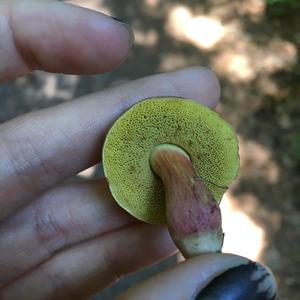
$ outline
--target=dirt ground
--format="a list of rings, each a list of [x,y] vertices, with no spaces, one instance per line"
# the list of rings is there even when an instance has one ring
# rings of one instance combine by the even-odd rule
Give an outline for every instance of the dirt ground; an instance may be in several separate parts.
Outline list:
[[[274,271],[279,287],[279,300],[298,300],[300,293],[300,203],[299,199],[300,191],[300,68],[299,56],[300,36],[300,5],[267,4],[264,0],[225,1],[221,0],[188,1],[156,0],[127,0],[125,4],[115,0],[75,0],[71,2],[105,12],[124,20],[133,27],[135,34],[135,44],[126,63],[118,69],[110,73],[96,76],[72,76],[47,74],[42,72],[4,84],[0,88],[0,123],[23,113],[57,104],[91,92],[98,91],[108,86],[154,73],[167,71],[187,66],[202,65],[211,67],[218,75],[222,84],[222,104],[217,108],[223,117],[231,123],[239,135],[241,163],[239,177],[224,198],[222,205],[225,231],[229,233],[223,251],[237,253],[258,260],[268,265]],[[172,257],[163,263],[123,279],[113,287],[105,290],[94,299],[111,299],[127,287],[176,263],[179,257]],[[93,169],[79,175],[84,177],[95,176]]]

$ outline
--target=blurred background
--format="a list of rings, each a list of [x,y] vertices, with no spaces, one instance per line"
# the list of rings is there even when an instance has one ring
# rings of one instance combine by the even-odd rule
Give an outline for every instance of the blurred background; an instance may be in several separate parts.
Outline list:
[[[217,73],[222,85],[222,103],[217,109],[227,121],[231,123],[238,133],[240,145],[241,167],[238,180],[231,186],[230,190],[224,197],[222,203],[225,237],[224,252],[236,253],[267,264],[274,271],[279,287],[279,300],[299,300],[300,290],[300,190],[300,72],[299,57],[300,35],[300,0],[201,0],[178,1],[168,0],[74,0],[69,2],[97,10],[124,20],[133,28],[135,35],[135,44],[126,63],[116,70],[107,74],[94,76],[83,76],[57,75],[38,72],[5,84],[0,87],[0,123],[24,113],[71,100],[76,97],[100,90],[110,85],[120,83],[154,73],[174,70],[183,67],[197,65],[209,66]],[[123,279],[112,287],[103,291],[93,299],[111,299],[128,287],[180,261],[181,257],[175,256],[159,264]],[[96,177],[100,168],[93,167],[77,175],[83,178]]]

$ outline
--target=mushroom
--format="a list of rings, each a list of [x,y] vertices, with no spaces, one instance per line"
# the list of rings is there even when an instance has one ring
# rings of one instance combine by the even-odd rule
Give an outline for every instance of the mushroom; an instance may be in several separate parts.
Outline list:
[[[174,97],[159,97],[146,99],[136,104],[115,121],[107,135],[103,149],[103,167],[112,195],[120,206],[135,217],[143,221],[154,224],[166,224],[175,243],[184,256],[188,257],[204,253],[221,251],[223,240],[223,234],[219,204],[224,193],[237,175],[239,165],[238,144],[236,136],[229,124],[222,119],[219,115],[203,105],[191,100]]]

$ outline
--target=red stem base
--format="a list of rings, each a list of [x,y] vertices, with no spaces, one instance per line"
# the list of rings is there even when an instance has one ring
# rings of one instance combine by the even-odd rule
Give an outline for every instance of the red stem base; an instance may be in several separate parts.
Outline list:
[[[223,244],[223,234],[221,224],[221,212],[218,204],[209,190],[198,176],[187,153],[179,147],[169,144],[162,144],[155,147],[152,152],[150,160],[152,168],[156,174],[160,177],[164,185],[166,200],[166,214],[168,227],[174,241],[184,256],[188,257],[211,252],[220,252]]]

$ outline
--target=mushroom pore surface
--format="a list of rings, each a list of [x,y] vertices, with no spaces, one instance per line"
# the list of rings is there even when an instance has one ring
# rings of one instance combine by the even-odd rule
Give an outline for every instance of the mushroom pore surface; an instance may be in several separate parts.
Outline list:
[[[137,103],[126,112],[113,124],[106,137],[103,150],[103,164],[104,172],[109,184],[111,192],[118,204],[135,217],[146,222],[161,224],[165,223],[165,197],[162,182],[155,174],[151,168],[149,158],[154,147],[161,144],[173,144],[182,148],[189,156],[199,176],[210,190],[215,198],[219,202],[230,183],[235,179],[239,167],[238,144],[236,136],[229,124],[217,114],[205,106],[194,101],[175,97],[163,97],[159,98],[150,98]]]

